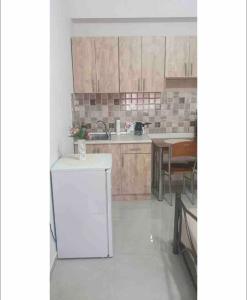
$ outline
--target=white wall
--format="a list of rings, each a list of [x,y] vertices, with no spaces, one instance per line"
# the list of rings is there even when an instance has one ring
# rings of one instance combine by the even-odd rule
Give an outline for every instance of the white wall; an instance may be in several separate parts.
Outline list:
[[[89,23],[76,21],[78,22],[72,22],[71,36],[76,36],[151,36],[153,35],[158,36],[167,35],[165,36],[174,35],[197,35],[197,26],[196,22],[133,22],[99,22],[91,23],[90,21]]]
[[[70,11],[70,16],[72,20],[72,36],[107,36],[120,35],[124,36],[131,35],[196,35],[197,21],[197,0],[116,0],[68,0]]]
[[[196,17],[197,13],[197,0],[68,0],[70,4],[70,14],[71,18],[127,18],[158,17]]]
[[[68,136],[68,129],[71,125],[72,116],[71,113],[71,103],[72,83],[71,45],[70,47],[71,22],[69,18],[68,11],[67,0],[51,0],[51,35],[50,74],[51,78],[50,101],[50,164],[57,160],[61,152],[64,153],[72,153],[72,141]],[[51,266],[52,266],[56,253],[55,244],[51,236],[50,257]],[[53,226],[53,216],[51,210],[51,223]]]

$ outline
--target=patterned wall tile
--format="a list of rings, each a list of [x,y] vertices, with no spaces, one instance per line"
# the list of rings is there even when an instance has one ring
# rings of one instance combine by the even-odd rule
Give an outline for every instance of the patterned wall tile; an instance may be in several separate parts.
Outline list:
[[[90,94],[72,94],[71,102],[73,126],[79,126],[82,124],[89,124],[88,126],[93,131],[102,131],[102,128],[96,124],[97,120],[102,120],[108,124],[110,130],[115,131],[115,120],[120,118],[121,122],[121,129],[124,130],[125,122],[129,121],[133,122],[138,121],[149,122],[153,123],[146,128],[146,132],[154,133],[167,132],[194,132],[197,104],[197,93],[196,89],[181,89],[169,89],[162,93],[157,92],[133,93],[121,93],[107,94],[109,93],[97,94],[94,93]]]

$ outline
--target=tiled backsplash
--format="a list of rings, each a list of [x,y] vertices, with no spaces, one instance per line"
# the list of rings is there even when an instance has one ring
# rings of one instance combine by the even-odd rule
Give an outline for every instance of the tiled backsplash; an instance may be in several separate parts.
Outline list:
[[[171,132],[178,133],[194,132],[194,128],[196,116],[196,112],[197,92],[196,88],[184,89],[177,89],[168,89],[162,93],[125,93],[109,94],[105,93],[99,94],[72,94],[73,126],[78,126],[82,124],[87,124],[92,131],[102,131],[102,127],[96,124],[97,120],[102,120],[107,123],[111,131],[115,131],[115,120],[120,118],[122,131],[126,121],[136,122],[135,121],[149,122],[153,123],[145,131],[151,133],[167,133]]]

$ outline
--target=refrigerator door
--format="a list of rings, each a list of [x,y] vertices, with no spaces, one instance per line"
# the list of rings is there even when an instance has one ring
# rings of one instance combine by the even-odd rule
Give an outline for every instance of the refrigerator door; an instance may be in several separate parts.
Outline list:
[[[57,240],[58,258],[103,257],[108,256],[109,248],[108,242],[107,199],[107,183],[105,170],[79,170],[73,171],[65,170],[52,173],[52,179],[53,195]]]

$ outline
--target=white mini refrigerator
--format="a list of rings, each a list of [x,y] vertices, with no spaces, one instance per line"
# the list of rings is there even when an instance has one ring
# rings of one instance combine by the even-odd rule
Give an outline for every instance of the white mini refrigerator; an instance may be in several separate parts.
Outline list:
[[[57,244],[58,258],[78,258],[101,257],[113,257],[112,238],[111,194],[111,173],[112,161],[111,154],[86,154],[86,160],[79,160],[78,155],[72,155],[60,158],[51,168],[52,186],[53,202],[55,225]]]

